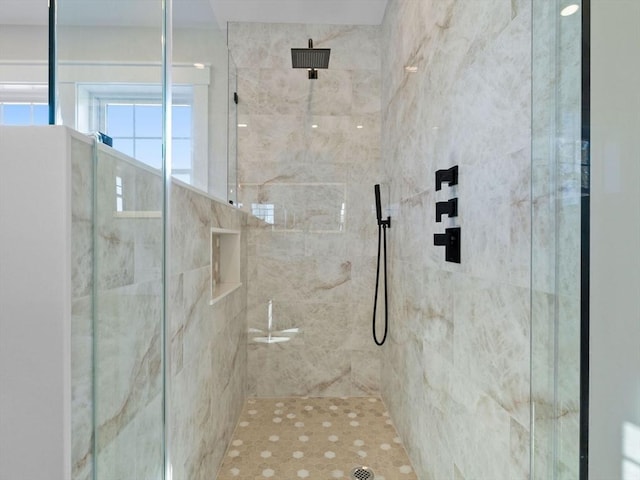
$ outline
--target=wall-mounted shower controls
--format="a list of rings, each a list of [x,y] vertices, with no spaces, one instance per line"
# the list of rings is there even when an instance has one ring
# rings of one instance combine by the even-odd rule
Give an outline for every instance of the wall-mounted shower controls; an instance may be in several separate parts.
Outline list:
[[[445,170],[437,170],[435,174],[436,191],[441,190],[442,182],[448,182],[448,186],[458,185],[458,165]]]
[[[461,231],[460,227],[446,228],[445,234],[434,234],[434,245],[439,246],[445,246],[445,260],[449,262],[460,263],[460,243]],[[436,192],[442,189],[442,183],[447,182],[449,186],[458,185],[458,167],[457,165],[447,169],[437,170],[435,174]],[[458,217],[458,198],[452,198],[447,201],[436,202],[436,222],[442,222],[442,215],[446,214],[450,217]]]
[[[442,218],[442,215],[446,214],[450,217],[457,217],[458,210],[457,209],[457,204],[458,198],[454,198],[447,201],[441,202],[436,202],[436,222],[441,222]]]
[[[434,234],[434,245],[439,246],[445,246],[445,260],[449,262],[460,263],[461,228],[459,227],[447,228],[444,234]]]

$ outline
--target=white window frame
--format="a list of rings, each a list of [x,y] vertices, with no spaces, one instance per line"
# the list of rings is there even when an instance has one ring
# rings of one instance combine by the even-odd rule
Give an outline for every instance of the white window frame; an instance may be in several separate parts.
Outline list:
[[[90,114],[90,131],[99,131],[111,135],[107,130],[107,105],[148,105],[161,106],[162,100],[162,94],[160,87],[135,85],[117,86],[107,84],[103,85],[92,86],[87,89]],[[180,139],[187,139],[191,141],[192,148],[189,169],[179,169],[173,168],[172,175],[181,175],[188,174],[193,182],[194,175],[195,153],[194,144],[194,110],[192,88],[188,86],[176,86],[174,90],[172,101],[174,106],[188,106],[191,110],[191,131],[189,137],[177,137],[172,135],[173,140]],[[161,139],[161,133],[156,137],[137,137],[134,132],[133,140],[142,138],[155,139]]]
[[[154,89],[160,88],[157,83],[161,73],[161,66],[135,63],[130,64],[84,63],[66,63],[58,66],[60,113],[66,125],[74,125],[78,131],[89,134],[94,133],[98,113],[90,98],[96,93],[105,93],[95,86],[108,84],[111,88],[118,85],[136,87],[132,91],[144,94],[144,88],[154,84]],[[208,191],[209,173],[208,155],[209,149],[209,120],[208,116],[209,102],[210,67],[196,68],[192,65],[174,65],[172,69],[174,96],[180,99],[180,89],[187,87],[192,90],[192,172],[190,185],[202,191]],[[156,96],[157,90],[150,93]]]
[[[21,82],[6,82],[2,81],[0,84],[0,124],[2,124],[3,112],[4,106],[13,104],[24,105],[29,105],[31,112],[31,121],[30,125],[35,125],[33,122],[33,105],[48,105],[48,87],[47,83],[29,81]]]

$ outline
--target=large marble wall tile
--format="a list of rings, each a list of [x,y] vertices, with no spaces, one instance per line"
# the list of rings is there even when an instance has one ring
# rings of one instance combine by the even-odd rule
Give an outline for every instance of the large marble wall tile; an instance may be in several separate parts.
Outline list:
[[[135,445],[137,440],[135,423],[130,421],[118,434],[117,441],[113,441],[98,450],[97,458],[95,468],[98,475],[108,478],[119,479],[124,479],[132,476],[131,469],[135,469],[136,463],[136,450],[130,446]]]
[[[170,246],[171,250],[172,268],[174,272],[180,272],[209,265],[210,259],[210,240],[211,216],[211,201],[187,188],[173,188],[171,200],[171,241]]]
[[[258,269],[257,274],[274,299],[286,301],[297,301],[301,300],[332,303],[337,302],[349,302],[351,294],[351,278],[352,265],[350,261],[344,258],[336,258],[331,261],[313,257],[307,257],[303,259],[293,259],[285,265],[267,258],[262,260],[262,264]]]
[[[379,61],[380,43],[379,29],[374,26],[320,25],[245,23],[231,22],[228,27],[228,44],[238,68],[275,68],[283,70],[291,70],[290,48],[307,48],[309,38],[313,39],[315,48],[331,48],[330,69],[345,70],[374,69]]]
[[[380,386],[381,363],[382,361],[379,355],[369,349],[364,351],[354,350],[351,351],[351,389],[350,396],[366,396],[379,394]],[[370,332],[363,332],[364,335]]]
[[[162,290],[160,282],[135,285],[100,293],[95,334],[100,338],[97,353],[99,363],[96,367],[95,379],[99,402],[96,406],[96,421],[98,426],[99,444],[106,444],[116,437],[121,429],[156,395],[161,387],[160,340],[160,323],[162,307]]]
[[[510,461],[509,470],[511,478],[529,478],[530,474],[530,447],[531,439],[529,425],[522,425],[512,417],[510,428]]]
[[[93,450],[92,438],[93,434],[92,417],[92,333],[91,325],[92,305],[92,300],[91,296],[72,300],[71,355],[71,374],[72,378],[71,393],[71,434],[72,448],[71,453],[72,475],[73,480],[90,480],[92,472]]]
[[[378,69],[373,69],[369,70],[354,70],[351,74],[351,82],[353,90],[352,96],[353,100],[351,106],[352,110],[352,114],[379,114],[381,107],[381,77]]]
[[[269,67],[285,69],[291,66],[290,49],[298,47],[306,48],[309,37],[303,25],[288,25],[286,31],[281,24],[231,22],[228,26],[228,45],[238,68],[248,67],[259,68],[265,68]],[[321,47],[317,38],[315,45]]]
[[[252,371],[253,365],[261,365],[261,370],[256,376],[256,396],[265,397],[275,397],[284,395],[289,396],[338,396],[350,394],[351,374],[351,362],[349,356],[336,354],[334,349],[306,345],[298,346],[293,343],[281,343],[277,344],[249,344],[249,371],[255,375]]]
[[[529,289],[509,286],[502,286],[469,280],[457,286],[459,294],[455,296],[455,303],[454,361],[456,368],[469,377],[516,419],[523,424],[528,424],[529,412],[528,402],[529,394]]]
[[[96,262],[99,266],[98,287],[102,289],[110,289],[161,278],[161,266],[159,261],[162,257],[162,221],[160,216],[162,207],[162,182],[159,174],[144,168],[105,147],[98,146],[97,199],[98,208],[96,214],[97,243]],[[122,198],[122,211],[118,211],[117,196]],[[117,183],[122,184],[121,195],[117,194]]]
[[[93,184],[92,152],[90,144],[73,139],[71,143],[71,168],[72,180],[71,185],[72,233],[71,237],[72,245],[71,249],[72,259],[72,299],[90,295],[92,286],[92,230],[93,214],[92,210]]]
[[[135,478],[142,479],[158,479],[162,478],[163,466],[163,437],[164,433],[163,422],[163,406],[162,393],[159,392],[145,408],[136,418],[135,426],[136,430],[135,443],[136,460],[135,465]]]

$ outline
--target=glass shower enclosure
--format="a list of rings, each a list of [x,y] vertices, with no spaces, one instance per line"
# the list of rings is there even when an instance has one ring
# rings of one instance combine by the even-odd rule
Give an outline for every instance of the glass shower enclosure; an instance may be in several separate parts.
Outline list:
[[[165,333],[165,292],[167,203],[170,191],[171,112],[167,66],[170,62],[170,1],[113,2],[107,10],[92,1],[61,0],[57,3],[56,46],[56,123],[66,125],[95,138],[91,153],[78,160],[80,180],[73,183],[87,190],[87,229],[92,235],[90,245],[77,245],[91,250],[92,264],[79,266],[88,272],[90,314],[79,309],[73,313],[76,324],[72,334],[72,396],[72,476],[73,480],[118,478],[159,480],[165,478]]]
[[[588,168],[587,145],[582,142],[582,111],[581,78],[583,62],[582,41],[582,25],[583,5],[580,1],[534,0],[532,26],[532,216],[531,313],[531,398],[532,412],[531,479],[580,479],[580,450],[581,392],[580,388],[581,318],[581,267],[582,230],[586,227],[584,220],[583,195],[588,195]]]
[[[186,135],[172,135],[172,120],[185,112],[179,109],[202,93],[203,89],[168,88],[171,62],[171,1],[112,2],[109,11],[85,0],[57,0],[56,123],[68,125],[88,134],[106,130],[113,140],[113,149],[96,142],[91,152],[86,152],[87,217],[92,257],[86,297],[74,304],[75,333],[72,342],[73,426],[73,480],[120,478],[148,480],[170,478],[165,466],[168,456],[167,413],[166,296],[168,203],[170,196],[172,151],[196,150],[215,155],[217,146],[196,147]],[[532,475],[534,479],[578,478],[580,407],[580,245],[582,188],[588,179],[585,150],[581,137],[581,10],[572,15],[559,15],[565,5],[559,0],[533,0],[532,231],[531,327]],[[228,178],[220,197],[236,201],[237,177],[225,151],[217,171],[203,169],[206,162],[176,163],[181,180],[211,192],[211,178]],[[175,74],[194,77],[204,88],[208,66],[191,57]],[[231,94],[237,85],[233,61],[229,59],[230,81],[222,87]],[[229,103],[224,121],[237,125],[236,106]],[[236,140],[234,127],[227,141],[233,158]]]

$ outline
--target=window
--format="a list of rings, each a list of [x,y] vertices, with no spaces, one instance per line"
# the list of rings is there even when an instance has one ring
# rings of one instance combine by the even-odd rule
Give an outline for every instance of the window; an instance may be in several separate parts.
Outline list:
[[[48,125],[48,104],[44,103],[16,102],[0,102],[0,125]]]
[[[269,204],[251,203],[251,211],[254,216],[263,220],[267,223],[273,225],[275,222],[275,204]]]
[[[23,126],[38,125],[47,125],[49,120],[48,107],[48,100],[47,96],[48,88],[46,84],[36,83],[0,83],[0,125],[19,125]]]
[[[122,177],[116,176],[115,178],[116,180],[115,184],[116,188],[116,212],[124,212],[123,191],[123,186]]]
[[[110,100],[103,103],[104,117],[104,132],[113,139],[114,148],[155,168],[161,168],[162,154],[162,105],[158,103],[124,102]],[[191,125],[192,107],[187,104],[174,104],[172,108],[173,126],[173,139],[172,174],[189,184],[192,168],[192,144]]]
[[[160,169],[162,165],[162,105],[159,87],[127,85],[118,87],[111,85],[93,86],[89,102],[92,106],[93,118],[90,130],[103,132],[113,139],[113,148],[154,168]],[[174,93],[172,112],[172,172],[173,176],[187,183],[191,183],[193,174],[193,113],[191,89],[187,86]]]

